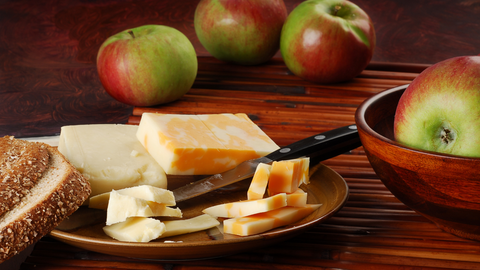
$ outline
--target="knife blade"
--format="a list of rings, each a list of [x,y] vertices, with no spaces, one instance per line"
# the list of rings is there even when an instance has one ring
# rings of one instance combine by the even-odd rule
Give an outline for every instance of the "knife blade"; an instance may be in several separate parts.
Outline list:
[[[173,191],[176,202],[181,202],[237,182],[253,176],[257,166],[261,163],[265,163],[269,164],[276,161],[292,159],[306,156],[311,158],[311,164],[315,164],[321,161],[331,158],[361,146],[361,144],[356,125],[350,125],[335,129],[306,138],[279,149],[265,156],[255,159],[245,161],[241,163],[236,167],[230,170],[210,176],[178,188]]]

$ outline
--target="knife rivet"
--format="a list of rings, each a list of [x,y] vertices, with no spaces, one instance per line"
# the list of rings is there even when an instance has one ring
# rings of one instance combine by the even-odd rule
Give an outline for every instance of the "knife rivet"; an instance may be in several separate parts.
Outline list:
[[[347,127],[352,130],[356,130],[357,128],[357,126],[355,125],[350,125],[352,126]]]
[[[280,152],[283,153],[287,153],[291,151],[291,149],[289,148],[284,148],[280,149]]]
[[[322,140],[326,138],[326,136],[324,135],[318,135],[313,138],[317,140]]]

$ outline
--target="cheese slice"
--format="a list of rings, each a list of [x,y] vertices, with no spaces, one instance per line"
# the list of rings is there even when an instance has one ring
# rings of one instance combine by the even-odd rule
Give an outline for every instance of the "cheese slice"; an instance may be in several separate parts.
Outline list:
[[[299,188],[293,193],[287,194],[287,206],[300,207],[305,207],[307,204],[307,193],[301,189]]]
[[[279,148],[267,135],[244,114],[189,115],[143,113],[137,134],[137,138],[154,159],[158,162],[167,174],[178,175],[206,175],[220,173],[236,166],[243,161],[263,156]]]
[[[92,189],[91,196],[128,187],[140,185],[149,185],[167,189],[167,180],[165,172],[140,143],[136,137],[138,126],[128,125],[100,124],[94,125],[83,125],[65,126],[61,128],[58,149],[89,181]]]
[[[309,158],[300,158],[298,159],[276,161],[272,163],[268,187],[268,191],[269,195],[274,195],[280,193],[291,193],[295,192],[302,183],[308,183]]]
[[[179,220],[175,220],[163,221],[166,227],[166,231],[160,236],[161,238],[189,233],[205,230],[220,225],[220,222],[215,218],[207,214],[203,214],[189,219]]]
[[[280,208],[287,205],[286,193],[281,193],[273,196],[262,199],[246,201],[241,201],[222,204],[217,205],[209,207],[203,210],[204,213],[217,217],[229,218],[246,216],[258,213],[265,212]]]
[[[163,223],[158,220],[152,218],[140,217],[129,217],[128,219],[122,222],[111,225],[104,226],[103,231],[109,236],[115,239],[120,241],[133,242],[148,242],[157,238],[161,235],[166,231],[166,227]]]
[[[172,206],[176,205],[175,199],[172,191],[165,189],[147,185],[142,185],[123,189],[115,190],[122,195],[126,195],[141,199],[148,201],[154,202],[168,206]],[[110,191],[105,193],[99,194],[94,196],[89,199],[89,208],[101,209],[106,210],[110,196]]]
[[[247,199],[250,200],[262,199],[264,196],[268,183],[270,175],[271,169],[271,165],[263,163],[260,163],[257,167],[255,172],[248,190],[247,191]]]
[[[276,228],[293,223],[307,216],[321,206],[320,204],[311,204],[304,207],[294,207],[288,206],[267,212],[244,217],[229,219],[223,221],[224,232],[241,236],[245,236],[257,234]]]
[[[123,195],[118,192],[114,190],[110,192],[107,210],[106,224],[109,225],[125,221],[130,217],[148,217],[161,216],[178,217],[182,217],[182,211],[178,208],[170,208],[165,205],[141,199],[126,195]]]

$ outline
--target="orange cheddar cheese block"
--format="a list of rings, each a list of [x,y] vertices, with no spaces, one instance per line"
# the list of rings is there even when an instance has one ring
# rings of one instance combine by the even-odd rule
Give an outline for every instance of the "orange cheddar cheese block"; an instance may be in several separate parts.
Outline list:
[[[269,211],[283,207],[287,205],[287,199],[285,193],[281,193],[276,195],[262,199],[257,200],[243,201],[221,204],[209,207],[203,210],[204,213],[216,217],[230,218],[246,216],[250,215]]]
[[[287,194],[287,206],[300,207],[305,207],[307,204],[307,193],[301,189],[299,188],[293,193]]]
[[[257,167],[253,177],[251,183],[247,192],[247,199],[250,200],[262,199],[264,196],[268,183],[270,175],[271,167],[271,165],[263,163],[260,163]]]
[[[268,187],[268,191],[269,195],[274,195],[280,193],[291,193],[295,192],[302,183],[308,184],[309,181],[309,177],[308,173],[309,169],[309,158],[300,158],[298,159],[276,161],[272,163]]]
[[[245,236],[257,234],[276,228],[293,223],[307,216],[321,206],[320,204],[311,204],[304,207],[294,207],[288,206],[267,212],[257,214],[244,217],[235,218],[224,220],[223,223],[224,232],[241,236]]]
[[[167,174],[174,175],[203,175],[219,173],[233,168],[243,161],[263,156],[280,148],[245,114],[221,114],[191,115],[143,113],[137,133],[137,138],[151,156],[157,161]]]

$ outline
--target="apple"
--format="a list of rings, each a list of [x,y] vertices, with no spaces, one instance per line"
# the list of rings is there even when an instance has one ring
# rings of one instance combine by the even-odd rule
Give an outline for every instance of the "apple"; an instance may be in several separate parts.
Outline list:
[[[196,53],[192,44],[184,34],[171,27],[160,25],[146,25],[126,30],[112,36],[105,40],[99,49],[97,57],[97,68],[101,83],[107,92],[118,101],[135,106],[151,106],[171,102],[178,99],[188,92],[196,78],[198,65]]]
[[[288,14],[286,7],[283,0],[201,0],[196,8],[194,16],[194,25],[195,31],[200,42],[207,51],[217,59],[243,65],[255,65],[263,63],[271,59],[279,49],[280,34],[282,29],[283,24]]]
[[[394,120],[394,137],[397,142],[413,148],[468,157],[480,157],[480,56],[462,56],[448,59],[437,63],[427,68],[416,77],[406,89],[399,101]]]
[[[368,14],[356,5],[348,1],[340,0],[310,0],[303,2],[293,9],[286,20],[281,33],[280,50],[285,63],[289,70],[297,76],[309,81],[327,84],[351,80],[363,71],[372,58],[376,42],[376,37],[373,24]]]

